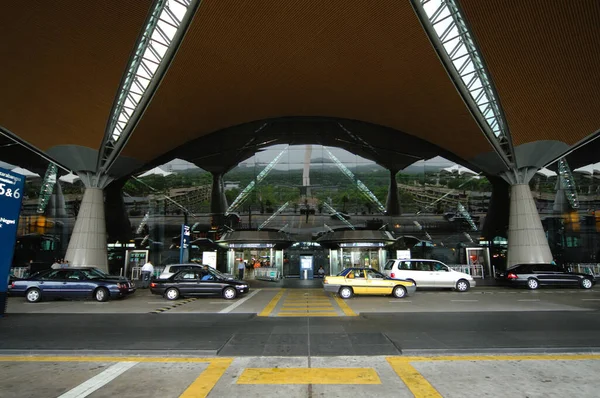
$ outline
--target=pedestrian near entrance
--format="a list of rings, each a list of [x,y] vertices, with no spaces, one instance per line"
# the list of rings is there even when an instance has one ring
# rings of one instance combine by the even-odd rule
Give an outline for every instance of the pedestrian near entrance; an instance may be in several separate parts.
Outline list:
[[[325,271],[323,267],[324,266],[320,266],[318,270],[318,275],[323,278],[325,275]]]
[[[239,279],[242,280],[243,280],[244,277],[245,263],[241,258],[240,261],[238,265]]]
[[[153,274],[154,270],[151,260],[148,260],[148,262],[144,264],[141,270],[142,286],[142,288],[148,288],[152,274]]]

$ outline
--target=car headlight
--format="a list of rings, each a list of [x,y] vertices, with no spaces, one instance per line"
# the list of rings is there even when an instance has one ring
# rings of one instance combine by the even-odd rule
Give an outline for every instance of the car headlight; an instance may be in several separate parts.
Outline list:
[[[239,289],[243,289],[248,287],[248,285],[237,285],[238,290]]]

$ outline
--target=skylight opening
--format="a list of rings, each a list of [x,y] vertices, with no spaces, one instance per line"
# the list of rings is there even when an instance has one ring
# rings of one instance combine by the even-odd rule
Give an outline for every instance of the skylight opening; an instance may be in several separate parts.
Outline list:
[[[506,141],[507,133],[505,131],[499,106],[489,79],[486,73],[483,62],[475,46],[474,41],[459,10],[455,0],[415,0],[416,5],[420,7],[429,21],[430,26],[440,42],[452,66],[461,79],[464,87],[476,105],[489,130],[493,133],[493,136],[501,141]],[[512,154],[503,148],[504,155],[512,160]]]

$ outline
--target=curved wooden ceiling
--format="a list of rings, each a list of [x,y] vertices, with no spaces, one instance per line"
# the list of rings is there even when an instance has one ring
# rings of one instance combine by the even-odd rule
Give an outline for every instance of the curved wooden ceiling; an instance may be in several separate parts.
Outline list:
[[[422,138],[467,160],[492,150],[466,108],[437,57],[408,0],[328,0],[255,2],[235,0],[204,0],[168,72],[122,155],[146,162],[196,138],[233,126],[256,120],[289,116],[321,116],[360,120],[388,127]],[[0,54],[3,82],[0,100],[0,125],[43,151],[57,145],[78,145],[97,149],[101,143],[109,113],[128,60],[152,2],[148,0],[111,0],[96,2],[65,0],[50,2],[39,1],[4,5],[0,17],[3,34]],[[600,72],[600,6],[597,0],[485,0],[459,0],[480,47],[500,97],[515,145],[538,140],[557,140],[572,145],[600,129]]]
[[[97,149],[101,144],[110,110],[133,47],[150,7],[150,0],[122,0],[100,1],[63,0],[59,1],[19,1],[3,2],[0,14],[0,24],[2,31],[0,50],[0,68],[2,79],[0,90],[0,125],[43,151],[57,145],[79,145]]]
[[[203,2],[166,76],[123,153],[140,160],[148,161],[191,140],[227,127],[255,120],[286,116],[322,116],[355,119],[389,127],[417,136],[447,149],[465,159],[491,149],[444,70],[408,1],[320,0],[261,2],[229,0]]]
[[[600,129],[600,2],[596,0],[460,0],[466,18],[477,41],[499,95],[515,146],[537,140],[557,140],[573,145]]]

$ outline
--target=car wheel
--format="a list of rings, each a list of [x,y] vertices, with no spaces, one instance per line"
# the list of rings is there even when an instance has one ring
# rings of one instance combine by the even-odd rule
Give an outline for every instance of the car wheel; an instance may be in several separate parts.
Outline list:
[[[33,303],[41,301],[42,295],[41,297],[41,292],[39,289],[35,288],[30,288],[26,293],[26,300],[31,303]]]
[[[237,294],[237,292],[235,288],[231,287],[226,287],[223,291],[223,297],[228,300],[231,300],[236,298]]]
[[[593,284],[592,280],[588,278],[583,278],[581,281],[581,288],[586,289],[588,289],[592,288]]]
[[[456,284],[456,290],[460,292],[464,292],[468,291],[470,287],[470,283],[466,280],[464,279],[460,279]]]
[[[539,283],[536,279],[532,278],[531,278],[527,280],[527,285],[530,290],[534,290],[538,288],[539,287]]]
[[[169,300],[176,300],[179,298],[180,294],[178,290],[179,289],[173,288],[168,288],[165,293],[165,297]]]
[[[407,295],[407,291],[405,287],[400,285],[399,285],[394,288],[392,293],[395,298],[403,298]]]
[[[341,287],[339,291],[339,296],[343,299],[350,299],[353,295],[353,290],[351,287],[345,286],[343,287]]]
[[[102,287],[97,289],[96,289],[94,293],[94,298],[99,302],[104,302],[108,300],[110,295],[107,289]]]

